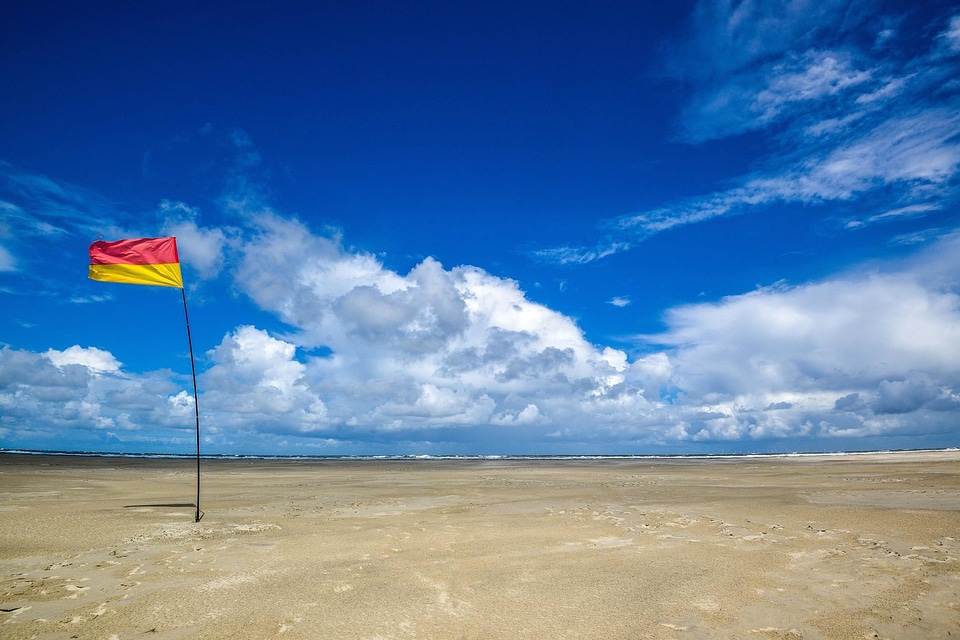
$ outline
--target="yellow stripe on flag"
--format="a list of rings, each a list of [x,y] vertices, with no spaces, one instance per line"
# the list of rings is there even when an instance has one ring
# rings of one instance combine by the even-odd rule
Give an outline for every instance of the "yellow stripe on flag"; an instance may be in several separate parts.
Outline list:
[[[183,282],[179,263],[170,263],[168,264],[146,264],[142,265],[120,264],[95,264],[89,265],[89,278],[97,281],[132,284],[164,286],[183,288]]]

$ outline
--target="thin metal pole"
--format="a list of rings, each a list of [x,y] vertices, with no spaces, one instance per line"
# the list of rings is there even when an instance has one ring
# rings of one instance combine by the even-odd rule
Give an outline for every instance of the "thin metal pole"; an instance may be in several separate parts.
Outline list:
[[[196,430],[196,454],[197,476],[196,507],[195,522],[199,522],[202,516],[200,508],[200,426],[198,400],[197,383],[194,358],[188,313],[184,288],[181,287],[184,309],[186,327],[190,357],[195,402]]]

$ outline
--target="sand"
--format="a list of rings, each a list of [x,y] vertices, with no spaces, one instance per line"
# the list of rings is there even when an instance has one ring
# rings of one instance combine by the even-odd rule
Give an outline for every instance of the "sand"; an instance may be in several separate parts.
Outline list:
[[[0,638],[274,638],[758,638],[960,638],[960,454],[956,451],[840,457],[678,461],[584,461],[204,462],[202,522],[193,523],[194,468],[189,461],[0,456]]]

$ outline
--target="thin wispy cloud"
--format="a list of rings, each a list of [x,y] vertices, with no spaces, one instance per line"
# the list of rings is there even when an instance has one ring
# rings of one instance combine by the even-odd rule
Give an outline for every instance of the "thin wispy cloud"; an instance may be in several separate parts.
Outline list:
[[[892,210],[916,217],[939,210],[957,198],[956,178],[960,163],[960,85],[949,80],[960,76],[960,57],[956,45],[958,16],[942,16],[916,32],[874,31],[883,20],[870,16],[869,3],[820,3],[815,9],[807,3],[747,3],[705,2],[700,5],[697,24],[684,46],[674,49],[672,67],[692,88],[690,101],[679,122],[683,140],[695,144],[757,131],[775,141],[775,151],[756,159],[757,170],[733,180],[734,186],[610,220],[595,247],[557,247],[536,252],[538,259],[567,264],[586,264],[632,248],[655,234],[724,216],[764,210],[778,203],[818,204],[853,201],[882,191]],[[853,229],[888,220],[895,214],[866,210],[860,218],[847,220],[846,228]],[[836,29],[828,34],[823,26],[836,24]]]
[[[10,251],[0,245],[0,271],[15,271],[17,267],[16,261]]]
[[[0,201],[0,206],[5,220],[4,225],[20,234],[47,236],[67,234],[79,230],[87,230],[110,225],[119,211],[116,205],[91,190],[54,180],[44,175],[19,169],[0,160],[0,187],[5,195],[7,201]]]

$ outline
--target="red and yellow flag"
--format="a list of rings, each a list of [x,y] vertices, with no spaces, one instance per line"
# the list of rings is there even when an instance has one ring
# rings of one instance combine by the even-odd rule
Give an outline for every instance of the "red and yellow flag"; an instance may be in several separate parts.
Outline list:
[[[89,278],[97,281],[175,287],[183,289],[183,284],[175,236],[164,238],[150,238],[128,239],[113,242],[97,241],[90,246]]]

